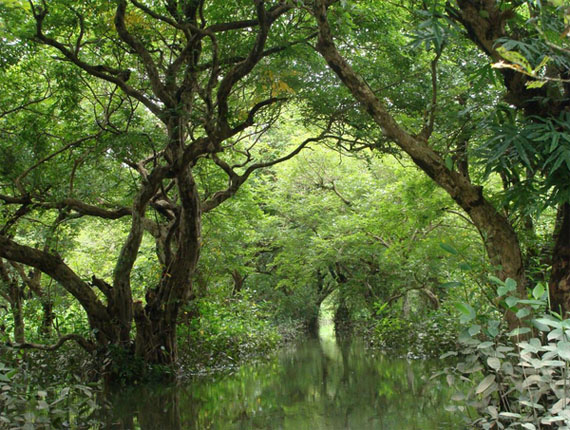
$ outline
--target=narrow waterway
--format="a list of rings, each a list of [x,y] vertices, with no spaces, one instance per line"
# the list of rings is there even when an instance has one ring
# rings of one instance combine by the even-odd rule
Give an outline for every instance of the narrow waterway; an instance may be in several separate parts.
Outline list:
[[[429,380],[438,363],[390,358],[380,354],[374,354],[357,341],[337,343],[330,326],[321,327],[319,339],[310,339],[283,349],[268,361],[243,366],[235,374],[200,378],[180,387],[144,387],[121,394],[114,400],[115,412],[108,428],[156,430],[181,429],[218,430],[264,429],[269,430],[381,430],[404,430],[463,429],[461,418],[444,410],[451,394],[440,380]]]

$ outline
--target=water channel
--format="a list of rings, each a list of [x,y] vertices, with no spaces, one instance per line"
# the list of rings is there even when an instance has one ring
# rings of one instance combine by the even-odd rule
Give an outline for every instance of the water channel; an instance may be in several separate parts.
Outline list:
[[[114,400],[115,410],[107,428],[153,430],[157,429],[238,430],[253,429],[276,430],[413,430],[458,429],[464,428],[461,418],[444,410],[451,394],[443,382],[429,379],[438,363],[416,360],[396,359],[373,353],[357,341],[337,342],[330,326],[324,326],[317,339],[309,339],[281,350],[268,360],[243,366],[235,374],[201,377],[179,387],[143,387],[123,393]]]

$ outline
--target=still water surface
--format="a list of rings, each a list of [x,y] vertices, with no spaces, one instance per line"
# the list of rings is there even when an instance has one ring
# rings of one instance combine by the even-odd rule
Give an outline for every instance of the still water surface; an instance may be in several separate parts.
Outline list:
[[[337,343],[332,335],[321,332],[319,339],[311,339],[283,349],[267,362],[245,365],[232,375],[199,378],[179,387],[145,387],[117,396],[112,428],[153,430],[158,429],[241,430],[246,429],[285,430],[411,430],[460,429],[465,428],[460,417],[445,411],[444,406],[449,403],[450,392],[439,380],[429,380],[438,363],[389,358],[383,355],[375,355],[357,341]]]

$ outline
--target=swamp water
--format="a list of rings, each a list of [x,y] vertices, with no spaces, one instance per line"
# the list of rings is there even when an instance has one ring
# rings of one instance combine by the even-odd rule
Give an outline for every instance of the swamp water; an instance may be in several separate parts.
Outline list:
[[[464,429],[461,417],[444,410],[452,394],[441,380],[429,380],[438,363],[391,358],[374,354],[357,341],[341,344],[337,343],[331,329],[323,326],[318,339],[310,339],[283,349],[266,362],[243,365],[235,374],[201,377],[179,387],[142,387],[122,393],[114,399],[114,417],[109,419],[108,428],[154,430],[230,430],[253,429],[276,430],[413,430]]]

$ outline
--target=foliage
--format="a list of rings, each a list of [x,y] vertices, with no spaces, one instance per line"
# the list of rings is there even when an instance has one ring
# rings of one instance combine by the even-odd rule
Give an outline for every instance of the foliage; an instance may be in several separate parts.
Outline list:
[[[474,396],[485,396],[488,426],[518,423],[532,429],[561,394],[549,385],[566,377],[558,363],[567,339],[547,339],[556,327],[539,340],[513,346],[500,322],[506,309],[526,321],[542,307],[540,288],[530,298],[509,296],[522,282],[496,280],[500,300],[481,276],[493,263],[499,277],[514,276],[543,282],[551,262],[557,205],[569,201],[570,141],[567,31],[568,13],[563,2],[477,2],[479,10],[468,9],[473,2],[418,1],[386,2],[332,2],[323,19],[313,20],[319,2],[183,1],[53,2],[9,0],[0,5],[0,169],[0,252],[6,273],[0,280],[2,339],[10,343],[17,326],[18,305],[8,293],[16,289],[22,302],[25,340],[45,343],[68,333],[79,334],[104,351],[97,358],[122,383],[137,383],[167,369],[161,360],[175,362],[178,345],[182,375],[234,367],[245,359],[272,351],[280,341],[280,327],[313,327],[324,299],[332,299],[337,318],[364,331],[373,345],[395,354],[426,357],[455,346],[458,323],[450,317],[460,312],[460,324],[472,324],[463,337],[469,357],[455,373],[471,379],[476,361],[487,374],[474,387]],[[24,389],[16,372],[5,394],[15,402],[19,421],[27,411],[22,402],[27,398],[32,409],[42,406],[38,420],[57,419],[50,408],[61,396],[59,389]],[[338,80],[317,53],[335,44],[359,78]],[[41,330],[45,303],[55,311],[51,335]],[[273,164],[314,136],[320,136],[286,164]],[[505,410],[504,398],[532,402],[521,409]],[[327,20],[333,35],[327,44],[315,40]],[[365,101],[351,96],[350,82],[363,86],[356,94],[372,93]],[[523,387],[530,368],[537,382]],[[25,280],[37,278],[36,290]],[[518,356],[531,367],[518,366]]]
[[[453,312],[447,303],[446,307],[417,316],[406,318],[402,317],[399,311],[393,310],[376,316],[372,324],[372,333],[368,334],[372,347],[381,349],[395,355],[404,355],[411,358],[432,358],[439,357],[443,351],[455,349],[457,345],[457,335],[459,331],[458,320],[449,317]]]
[[[274,350],[279,342],[280,336],[276,328],[271,322],[269,313],[251,297],[244,294],[239,294],[235,296],[213,295],[196,300],[191,306],[186,309],[186,313],[189,317],[179,328],[178,335],[181,352],[181,372],[185,374],[210,372],[215,369],[221,370],[234,368],[242,363],[245,359],[266,354]]]
[[[534,430],[542,428],[555,428],[566,429],[570,421],[568,390],[570,382],[568,367],[570,360],[570,343],[568,339],[570,320],[561,320],[558,315],[544,312],[547,307],[547,295],[543,284],[538,284],[526,300],[511,295],[516,286],[511,278],[504,282],[494,279],[498,286],[497,292],[501,305],[514,311],[524,324],[519,328],[509,331],[500,319],[495,319],[492,314],[481,314],[468,305],[461,306],[463,321],[471,324],[459,338],[461,349],[445,353],[442,357],[457,356],[460,360],[445,372],[448,383],[463,389],[454,398],[459,404],[450,408],[465,412],[470,408],[476,409],[480,415],[474,422],[479,428],[490,429],[497,428],[504,429],[524,428]],[[469,384],[469,390],[465,390],[465,383]]]
[[[37,383],[33,381],[21,369],[8,367],[4,362],[0,362],[0,429],[23,429],[30,430],[37,429],[70,428],[85,429],[98,428],[99,422],[95,416],[102,406],[97,397],[98,386],[84,384],[79,377],[74,381],[66,384],[54,383],[38,387]]]

